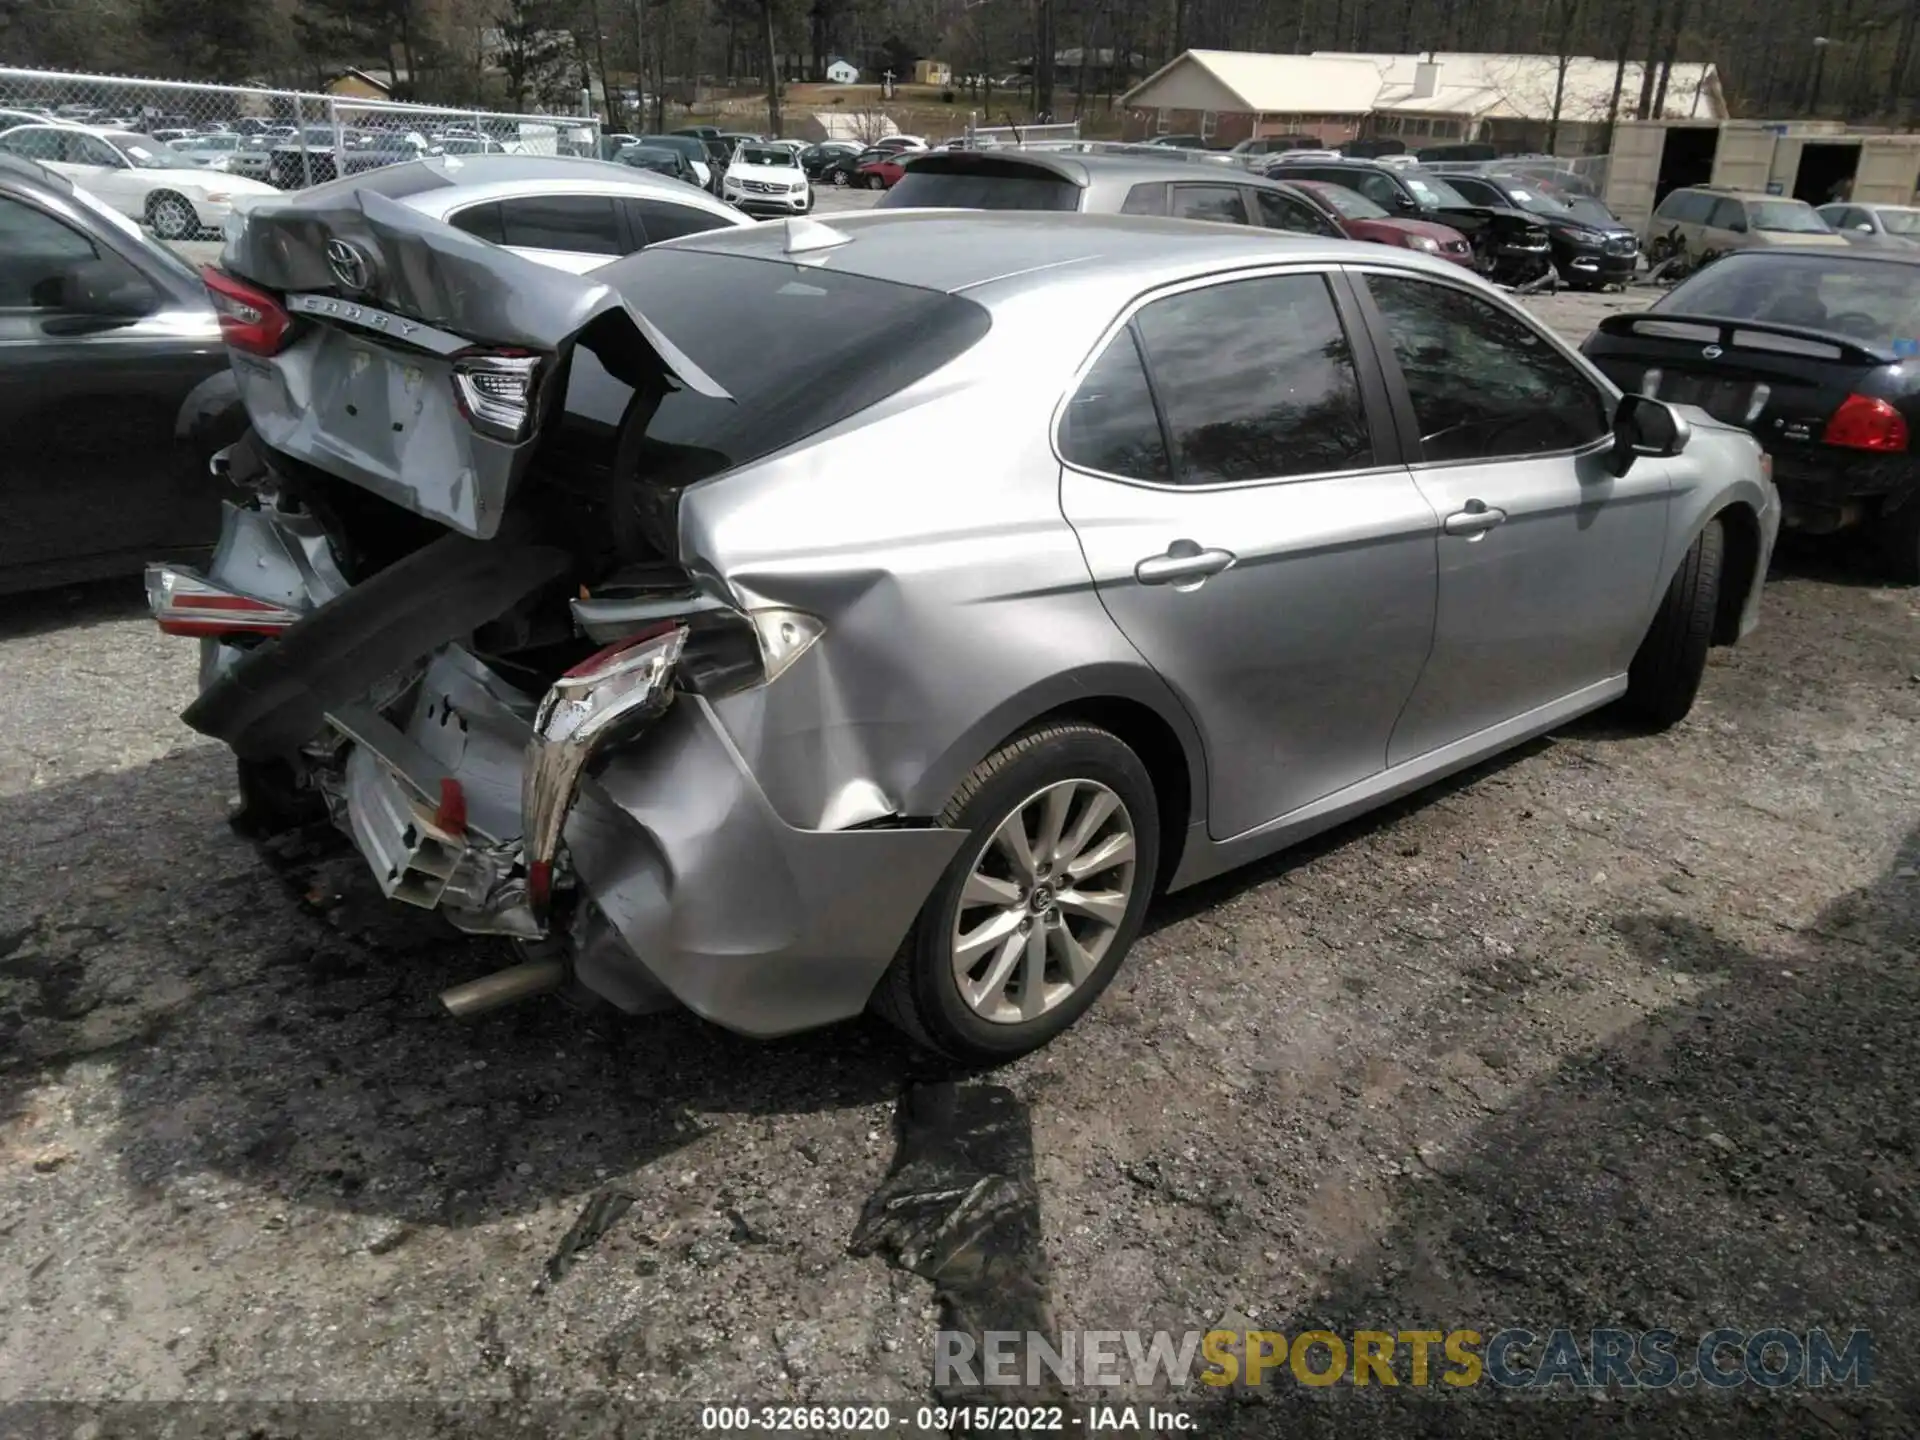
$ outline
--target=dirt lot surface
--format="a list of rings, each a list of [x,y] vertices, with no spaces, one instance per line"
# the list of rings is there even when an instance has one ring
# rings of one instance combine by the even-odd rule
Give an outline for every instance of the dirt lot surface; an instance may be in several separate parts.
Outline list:
[[[1758,633],[1714,659],[1692,718],[1652,739],[1591,720],[1277,860],[1162,903],[1113,991],[1061,1042],[996,1076],[1027,1107],[1052,1305],[1062,1328],[1495,1329],[1501,1326],[1875,1331],[1871,1390],[1537,1398],[1280,1385],[1206,1417],[1219,1434],[1911,1434],[1920,1303],[1920,975],[1914,966],[1920,903],[1920,598],[1827,551],[1797,550],[1775,567]],[[287,854],[273,867],[227,829],[228,758],[174,719],[193,691],[193,646],[157,636],[128,585],[6,601],[0,636],[0,1397],[269,1400],[620,1397],[891,1400],[900,1410],[928,1399],[934,1286],[848,1249],[864,1204],[890,1167],[896,1098],[927,1066],[876,1024],[759,1046],[679,1016],[608,1022],[548,1000],[463,1025],[442,1015],[435,994],[500,957],[381,904],[356,861]],[[536,1289],[549,1256],[590,1197],[614,1186],[634,1204],[564,1278]],[[1577,334],[1600,302],[1546,301],[1538,308]]]

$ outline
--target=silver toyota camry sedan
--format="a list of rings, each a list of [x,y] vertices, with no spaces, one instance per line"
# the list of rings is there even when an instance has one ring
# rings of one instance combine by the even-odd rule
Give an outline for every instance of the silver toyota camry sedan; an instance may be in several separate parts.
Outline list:
[[[1459,267],[1375,247],[1131,216],[896,211],[687,235],[581,276],[537,265],[371,191],[268,202],[245,213],[209,278],[254,431],[224,461],[238,490],[207,572],[154,566],[148,590],[162,629],[203,639],[203,690],[184,718],[239,755],[244,824],[258,832],[328,818],[351,838],[390,897],[519,945],[518,963],[447,994],[458,1012],[574,982],[633,1012],[678,1003],[732,1030],[768,1037],[876,1010],[950,1057],[986,1063],[1042,1045],[1092,1004],[1123,962],[1152,897],[1240,865],[1613,701],[1652,727],[1689,712],[1710,645],[1734,643],[1753,624],[1779,508],[1754,439],[1694,411],[1621,395],[1575,352]]]

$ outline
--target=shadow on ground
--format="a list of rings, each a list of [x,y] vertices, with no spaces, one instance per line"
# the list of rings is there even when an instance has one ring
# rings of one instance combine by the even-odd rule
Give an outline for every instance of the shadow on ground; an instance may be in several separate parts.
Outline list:
[[[0,1124],[17,1116],[34,1084],[75,1060],[111,1058],[118,1074],[118,1160],[139,1194],[150,1196],[170,1178],[210,1169],[285,1199],[433,1225],[464,1226],[519,1212],[659,1161],[704,1132],[703,1116],[831,1110],[886,1099],[927,1066],[881,1026],[858,1023],[774,1044],[742,1040],[685,1014],[633,1019],[545,999],[462,1024],[444,1014],[437,992],[513,960],[502,947],[460,936],[429,915],[385,902],[354,853],[294,861],[279,874],[221,823],[229,771],[224,752],[201,747],[140,768],[0,800],[0,852],[44,884],[0,910]]]
[[[1672,1009],[1560,1068],[1519,1103],[1483,1123],[1466,1153],[1437,1157],[1433,1173],[1405,1180],[1390,1204],[1397,1219],[1386,1240],[1339,1272],[1312,1310],[1272,1321],[1289,1336],[1308,1331],[1592,1328],[1676,1330],[1684,1363],[1702,1335],[1718,1328],[1873,1331],[1873,1384],[1866,1389],[1669,1390],[1574,1396],[1564,1383],[1547,1395],[1339,1388],[1308,1393],[1288,1382],[1219,1415],[1223,1433],[1316,1437],[1363,1433],[1435,1436],[1642,1435],[1909,1435],[1920,1403],[1913,1337],[1920,1242],[1920,829],[1877,883],[1831,904],[1812,927],[1756,949],[1665,913],[1621,912],[1613,923],[1646,964],[1684,969],[1702,982],[1698,1000]]]

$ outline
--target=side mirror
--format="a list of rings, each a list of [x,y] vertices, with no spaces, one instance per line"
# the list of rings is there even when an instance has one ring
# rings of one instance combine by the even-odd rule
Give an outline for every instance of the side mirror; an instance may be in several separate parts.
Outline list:
[[[1748,232],[1748,222],[1743,218],[1730,221],[1725,228],[1731,233],[1738,233],[1743,234]]]
[[[1870,235],[1874,233],[1873,226],[1869,223],[1862,223],[1852,227],[1859,233]]]
[[[66,316],[98,321],[131,321],[150,313],[158,307],[160,297],[152,285],[125,263],[110,258],[75,263],[61,275],[55,305]]]
[[[1411,196],[1403,192],[1397,192],[1394,208],[1401,213],[1417,215],[1422,212],[1422,207],[1418,201]]]
[[[1643,395],[1629,394],[1620,401],[1613,419],[1612,471],[1617,476],[1625,476],[1638,456],[1662,458],[1678,455],[1684,450],[1691,437],[1691,426],[1675,409],[1660,401]]]

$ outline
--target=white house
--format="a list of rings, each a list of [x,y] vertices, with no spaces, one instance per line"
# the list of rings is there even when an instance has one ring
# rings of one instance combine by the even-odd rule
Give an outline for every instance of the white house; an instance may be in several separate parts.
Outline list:
[[[825,70],[825,77],[830,84],[849,85],[857,83],[859,79],[859,69],[843,58],[836,58],[828,64]]]

